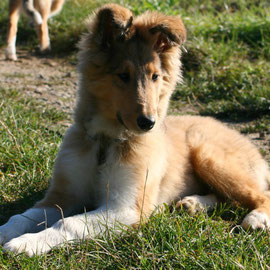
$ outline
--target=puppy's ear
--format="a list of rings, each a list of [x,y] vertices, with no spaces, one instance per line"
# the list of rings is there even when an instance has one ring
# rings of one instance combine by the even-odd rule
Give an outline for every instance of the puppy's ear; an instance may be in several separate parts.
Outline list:
[[[105,5],[97,11],[95,21],[93,32],[93,36],[92,36],[96,43],[104,49],[109,48],[117,41],[121,41],[127,39],[130,34],[133,20],[133,16],[132,12],[125,8],[116,4],[109,4]]]
[[[149,29],[149,31],[153,36],[153,47],[156,51],[161,53],[166,51],[172,47],[181,45],[181,44],[185,42],[186,38],[186,30],[183,23],[181,19],[175,16],[165,16],[161,14],[155,14],[155,22],[153,26],[153,23]]]

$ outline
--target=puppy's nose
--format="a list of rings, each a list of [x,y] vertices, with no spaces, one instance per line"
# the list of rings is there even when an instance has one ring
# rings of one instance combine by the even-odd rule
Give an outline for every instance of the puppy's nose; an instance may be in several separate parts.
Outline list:
[[[149,116],[141,115],[137,118],[137,124],[140,129],[144,131],[148,131],[152,129],[154,127],[155,123],[155,118],[153,116]]]

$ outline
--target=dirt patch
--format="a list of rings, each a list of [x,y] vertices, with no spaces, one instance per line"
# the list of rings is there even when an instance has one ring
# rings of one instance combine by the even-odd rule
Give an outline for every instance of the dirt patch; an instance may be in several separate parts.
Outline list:
[[[72,115],[76,99],[77,83],[77,75],[76,66],[70,61],[65,59],[51,58],[41,58],[31,55],[26,51],[18,51],[18,61],[14,62],[9,61],[5,61],[3,52],[0,53],[0,87],[8,89],[15,89],[21,92],[21,96],[29,96],[50,106],[67,113],[68,114],[68,118],[65,124],[66,126],[70,125]],[[269,163],[270,161],[270,134],[254,133],[246,134],[262,151]],[[238,123],[236,124],[228,124],[239,131],[251,123]],[[185,111],[194,111],[191,104],[190,106],[185,105]]]
[[[64,59],[48,58],[41,58],[30,55],[27,51],[18,51],[18,61],[14,62],[5,60],[3,52],[0,55],[0,87],[8,89],[15,89],[20,92],[22,96],[29,96],[39,101],[44,102],[48,105],[63,111],[71,115],[74,109],[77,86],[77,77],[76,66],[72,65],[70,61]]]

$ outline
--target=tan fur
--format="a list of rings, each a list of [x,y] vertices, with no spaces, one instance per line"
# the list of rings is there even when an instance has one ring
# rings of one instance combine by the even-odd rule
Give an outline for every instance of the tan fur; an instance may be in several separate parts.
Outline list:
[[[205,193],[208,185],[220,195],[238,201],[251,209],[258,209],[270,215],[270,200],[261,192],[269,188],[266,179],[267,165],[255,147],[246,139],[213,119],[189,116],[164,118],[166,113],[169,98],[176,84],[181,76],[180,70],[181,64],[179,60],[181,53],[178,46],[185,40],[185,29],[180,19],[148,12],[135,19],[129,29],[125,29],[127,35],[122,37],[122,41],[117,40],[118,32],[120,27],[125,27],[132,16],[129,11],[112,3],[100,9],[88,24],[89,32],[80,43],[81,51],[79,55],[79,70],[81,74],[79,99],[76,112],[76,124],[91,135],[102,133],[113,138],[125,138],[116,143],[118,147],[119,162],[134,167],[137,196],[136,204],[138,215],[143,211],[147,215],[151,213],[156,206],[165,203],[170,204],[188,195]],[[157,119],[154,129],[148,132],[141,132],[136,124],[136,119],[139,114],[152,115]],[[99,113],[109,126],[102,127],[98,126],[87,130],[85,123],[92,120],[90,118]],[[131,78],[129,83],[125,84],[116,77],[118,73],[128,72]],[[103,22],[102,13],[113,17],[119,26],[115,27],[105,18]],[[112,47],[100,49],[102,45],[102,38],[112,38],[106,41]],[[159,82],[152,83],[151,76],[154,72],[160,74]],[[102,31],[106,31],[109,26],[113,36],[102,36]],[[125,126],[120,124],[116,116],[119,111]],[[80,151],[81,146],[74,143],[74,151]],[[58,179],[55,178],[53,187],[58,188]],[[172,34],[176,36],[173,41],[166,35]],[[168,33],[159,30],[159,25],[165,28]],[[157,27],[157,32],[151,33],[150,29]]]
[[[24,251],[30,256],[46,252],[56,245],[63,244],[65,240],[92,238],[110,228],[115,228],[115,222],[134,226],[149,216],[157,206],[175,203],[177,208],[181,206],[192,213],[208,208],[212,209],[220,200],[228,199],[237,201],[252,211],[243,219],[242,227],[270,229],[269,169],[266,162],[252,143],[237,132],[210,117],[188,116],[166,116],[169,99],[177,83],[181,81],[180,47],[186,38],[186,33],[182,22],[178,17],[166,16],[152,11],[135,18],[129,10],[115,4],[108,4],[99,9],[88,21],[88,32],[80,41],[79,66],[79,91],[74,123],[65,136],[55,164],[51,185],[44,199],[22,215],[13,216],[8,223],[0,227],[0,243],[5,244],[4,248],[18,253]],[[43,212],[47,212],[50,229],[33,234],[24,234],[28,232],[36,232],[38,224],[44,224]],[[59,222],[59,212],[55,205],[62,208],[66,216],[84,209],[91,209],[86,213],[70,216]],[[15,232],[23,236],[17,238]]]
[[[50,45],[48,25],[47,22],[50,17],[56,14],[61,11],[63,5],[65,0],[29,0],[33,2],[33,7],[34,9],[42,20],[42,22],[38,22],[33,18],[37,31],[39,40],[40,50],[42,52],[50,50]],[[23,2],[30,1],[28,0],[9,0],[9,24],[7,38],[6,58],[10,60],[16,60],[17,58],[15,49],[15,45],[17,30],[17,26],[21,10],[23,6]],[[25,12],[28,13],[28,11]]]
[[[266,164],[257,150],[251,143],[236,132],[229,129],[220,123],[210,118],[188,116],[178,117],[171,116],[164,119],[166,112],[169,98],[176,84],[181,77],[180,70],[181,64],[179,60],[181,53],[178,46],[185,40],[185,29],[180,19],[149,12],[133,20],[132,25],[127,32],[126,40],[122,41],[113,40],[118,33],[113,33],[112,41],[114,49],[108,48],[112,55],[107,55],[106,49],[100,50],[102,39],[100,31],[105,30],[109,22],[101,22],[105,25],[100,26],[102,11],[111,12],[119,25],[124,27],[132,16],[130,11],[116,5],[112,4],[104,7],[97,12],[96,18],[92,18],[88,26],[89,32],[80,43],[81,51],[79,55],[79,70],[81,74],[79,99],[76,112],[76,124],[84,130],[86,121],[91,121],[91,116],[99,114],[109,123],[108,127],[97,127],[97,134],[102,132],[111,138],[124,137],[123,141],[117,142],[118,146],[119,162],[134,167],[137,186],[137,202],[138,214],[142,211],[148,215],[158,205],[179,200],[187,195],[205,193],[205,187],[202,182],[213,188],[219,195],[236,200],[251,209],[259,209],[270,216],[270,200],[261,192],[269,188],[266,183]],[[141,132],[136,124],[136,119],[139,114],[154,115],[157,120],[155,128],[148,132]],[[157,29],[157,33],[151,33],[150,29],[158,25],[165,26],[167,32],[175,34],[176,38],[172,41]],[[117,73],[128,72],[131,78],[131,82],[126,84],[117,78]],[[160,75],[159,82],[155,83],[151,82],[151,75],[156,72]],[[123,121],[128,129],[123,128],[117,119],[117,111],[121,114]],[[79,154],[81,146],[77,140],[72,146]],[[58,189],[58,179],[56,178],[52,187]],[[163,40],[157,44],[158,35],[162,35]],[[60,177],[59,186],[64,186]],[[114,27],[110,25],[112,33]],[[123,56],[123,49],[127,52]]]
[[[168,204],[176,203],[176,207],[184,207],[190,213],[213,208],[221,200],[228,199],[236,201],[251,210],[241,223],[244,229],[270,229],[269,169],[266,162],[252,143],[237,132],[210,117],[188,116],[166,116],[170,97],[177,83],[181,81],[180,47],[186,38],[186,32],[182,22],[178,17],[167,16],[154,12],[146,12],[135,19],[129,10],[115,4],[107,4],[100,9],[88,20],[88,32],[80,41],[79,66],[79,90],[74,122],[66,134],[56,161],[50,187],[44,199],[21,215],[15,215],[5,224],[0,227],[0,244],[4,244],[4,249],[19,253],[24,251],[30,256],[48,251],[53,247],[75,239],[93,238],[103,233],[109,228],[117,230],[116,222],[134,227],[150,215],[156,207]],[[66,218],[60,221],[59,207]],[[49,228],[45,230],[39,225],[45,223]]]

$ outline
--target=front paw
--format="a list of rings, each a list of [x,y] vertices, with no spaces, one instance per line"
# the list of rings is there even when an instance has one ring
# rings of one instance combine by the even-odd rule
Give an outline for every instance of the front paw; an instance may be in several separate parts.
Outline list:
[[[2,245],[6,243],[12,239],[13,238],[20,236],[20,235],[17,231],[17,230],[12,227],[12,224],[7,224],[7,223],[1,226],[0,227],[0,245]]]
[[[31,257],[35,255],[40,255],[40,254],[48,252],[51,248],[48,244],[46,240],[46,237],[41,236],[39,232],[35,234],[25,234],[19,237],[13,239],[5,244],[3,247],[4,250],[7,251],[13,252],[15,254],[25,253],[27,256]]]
[[[5,244],[3,248],[7,251],[10,251],[16,254],[24,253],[28,256],[31,257],[35,255],[40,255],[40,254],[48,252],[53,247],[59,244],[60,240],[59,235],[56,231],[49,229],[46,230],[38,233],[28,233],[21,236],[13,239]]]
[[[66,236],[61,231],[53,229],[54,228],[49,228],[39,233],[29,233],[13,239],[5,244],[3,248],[7,251],[10,251],[16,254],[19,254],[24,252],[26,255],[31,257],[35,255],[39,255],[43,253],[47,253],[49,251],[54,247],[60,244],[64,244],[66,240]]]
[[[17,60],[17,59],[15,47],[9,46],[5,49],[5,54],[6,60],[18,61]]]

